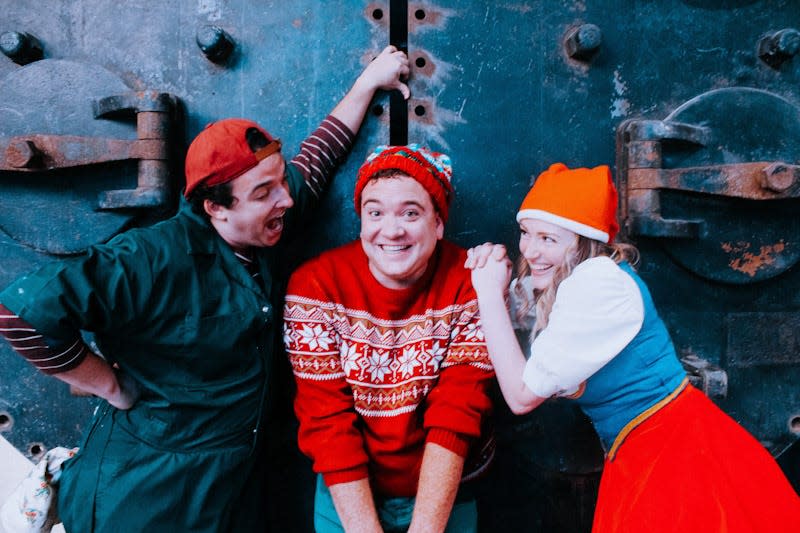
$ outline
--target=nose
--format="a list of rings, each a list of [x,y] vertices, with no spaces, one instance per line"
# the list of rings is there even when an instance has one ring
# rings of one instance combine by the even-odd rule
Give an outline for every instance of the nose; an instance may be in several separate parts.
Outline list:
[[[387,238],[396,239],[402,237],[405,233],[405,229],[399,219],[393,216],[388,216],[384,218],[381,230],[382,234]]]
[[[520,251],[523,256],[529,261],[537,258],[540,254],[539,248],[535,243],[533,239],[522,239],[520,242]]]
[[[281,195],[276,202],[276,207],[284,209],[289,209],[294,205],[294,201],[290,193],[288,183],[284,182],[280,188]]]

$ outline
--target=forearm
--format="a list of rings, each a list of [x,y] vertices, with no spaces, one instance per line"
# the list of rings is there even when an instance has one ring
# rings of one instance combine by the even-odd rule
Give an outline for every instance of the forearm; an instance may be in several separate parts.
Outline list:
[[[378,89],[390,90],[395,89],[400,90],[404,98],[409,98],[409,89],[400,79],[409,74],[408,58],[405,53],[399,51],[393,46],[388,46],[376,57],[372,61],[359,76],[352,87],[331,113],[353,132],[358,132],[373,96]]]
[[[502,393],[510,409],[517,414],[523,414],[532,410],[542,403],[546,399],[535,395],[524,383],[522,378],[526,363],[526,359],[519,346],[502,293],[492,293],[479,294],[478,300],[482,319],[481,322],[487,346]]]
[[[301,173],[306,183],[317,198],[327,186],[331,176],[335,170],[351,150],[355,136],[352,130],[334,116],[328,116],[301,144],[300,153],[293,158],[291,162]]]
[[[434,443],[428,443],[425,448],[421,468],[419,482],[411,524],[408,533],[420,533],[424,532],[437,533],[444,531],[450,516],[460,483],[464,464],[464,458],[445,448]]]
[[[382,533],[382,528],[379,521],[377,512],[368,479],[364,479],[332,485],[329,489],[338,515],[346,533]]]
[[[358,132],[361,126],[371,101],[377,89],[366,81],[362,74],[355,82],[348,92],[330,113],[333,116],[344,124],[352,132]]]

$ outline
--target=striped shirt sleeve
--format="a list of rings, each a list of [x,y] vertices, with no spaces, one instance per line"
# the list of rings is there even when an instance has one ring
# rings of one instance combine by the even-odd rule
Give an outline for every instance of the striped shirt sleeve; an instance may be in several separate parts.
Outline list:
[[[78,366],[89,353],[89,349],[79,335],[72,341],[58,347],[49,346],[42,334],[38,333],[32,326],[0,303],[0,333],[8,342],[14,350],[45,374],[55,374],[71,370]]]
[[[308,136],[301,144],[300,153],[292,159],[291,164],[295,166],[302,174],[306,183],[317,198],[327,186],[333,172],[346,156],[352,147],[356,135],[344,124],[334,116],[330,115],[325,118],[317,129]]]

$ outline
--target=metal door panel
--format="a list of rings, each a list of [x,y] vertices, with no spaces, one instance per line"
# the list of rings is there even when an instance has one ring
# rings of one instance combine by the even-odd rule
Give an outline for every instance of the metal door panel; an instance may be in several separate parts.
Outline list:
[[[448,152],[454,162],[456,199],[445,235],[465,247],[489,240],[503,242],[516,255],[516,210],[533,177],[556,160],[572,165],[615,164],[615,133],[626,120],[662,121],[696,97],[721,89],[744,87],[766,92],[799,109],[800,60],[780,37],[800,28],[800,9],[793,0],[644,0],[486,2],[443,0],[439,2],[408,2],[408,50],[413,63],[412,99],[408,104],[408,140]],[[176,187],[181,183],[180,159],[187,144],[208,122],[227,116],[244,116],[259,121],[292,151],[335,104],[367,61],[389,42],[390,1],[349,0],[336,2],[231,0],[106,2],[45,0],[29,6],[13,0],[0,0],[4,15],[0,30],[28,31],[42,42],[46,60],[75,61],[107,70],[131,90],[156,90],[179,98],[173,179]],[[789,261],[750,284],[713,279],[714,269],[732,269],[732,263],[714,263],[688,250],[681,262],[661,237],[631,235],[644,256],[640,268],[682,357],[710,364],[693,376],[721,395],[713,399],[778,455],[800,435],[799,358],[795,325],[800,308],[800,273]],[[585,419],[558,404],[531,417],[514,418],[498,407],[498,434],[507,446],[491,477],[483,483],[483,530],[588,531],[596,488],[598,449]],[[32,441],[49,445],[74,443],[91,409],[91,401],[70,397],[65,386],[38,374],[2,344],[0,360],[12,372],[0,378],[0,412],[4,401],[14,418],[14,426],[0,432],[26,454]],[[389,98],[385,94],[376,99],[350,158],[339,173],[294,261],[357,237],[358,221],[352,207],[352,183],[357,168],[369,150],[390,140]],[[287,496],[272,495],[283,507],[271,510],[283,530],[309,531],[310,472],[288,433],[275,439],[285,446],[279,471],[290,483]],[[721,225],[737,214],[738,202],[663,190],[660,214],[681,219],[717,209]],[[0,282],[4,286],[22,273],[53,258],[0,233]],[[224,30],[236,46],[227,60],[212,62],[197,48],[197,31],[208,24]],[[753,233],[776,242],[793,240],[791,221],[761,225],[774,204],[751,205]],[[560,421],[564,438],[577,434],[574,447],[548,448],[546,438]],[[0,80],[25,69],[0,55]],[[131,223],[146,224],[164,214],[139,212]],[[685,265],[703,261],[712,275],[700,276]],[[129,123],[119,123],[120,136],[136,137]],[[789,215],[798,202],[775,199]],[[719,370],[727,377],[726,398],[716,378]],[[797,139],[775,132],[790,149]],[[744,271],[760,265],[737,263]]]

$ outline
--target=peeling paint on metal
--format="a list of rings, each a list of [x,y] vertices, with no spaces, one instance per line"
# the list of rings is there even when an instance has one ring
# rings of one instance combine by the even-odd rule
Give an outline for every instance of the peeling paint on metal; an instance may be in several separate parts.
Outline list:
[[[530,5],[526,4],[504,4],[500,6],[500,8],[524,14],[531,12],[534,9]]]
[[[197,9],[198,14],[205,15],[207,16],[207,20],[212,21],[219,21],[222,17],[222,9],[224,2],[216,0],[198,0]]]
[[[612,118],[626,117],[630,109],[630,103],[624,96],[627,89],[627,83],[622,80],[619,69],[615,70],[613,79],[614,93],[617,97],[613,99],[610,108]]]
[[[408,8],[408,32],[411,34],[421,31],[435,28],[441,30],[445,29],[449,19],[458,13],[456,10],[444,8],[426,3],[409,3]],[[418,19],[414,14],[419,10],[424,11],[425,15],[423,19]]]
[[[460,111],[456,112],[447,109],[437,108],[435,101],[426,101],[427,117],[434,117],[434,119],[422,121],[413,114],[413,105],[409,106],[412,111],[409,117],[409,138],[418,139],[420,143],[428,145],[433,141],[445,150],[450,150],[450,146],[442,134],[453,124],[465,124],[468,122],[461,116]]]
[[[776,262],[776,256],[785,250],[786,246],[782,240],[775,244],[761,246],[758,254],[747,251],[752,245],[749,243],[744,242],[730,243],[722,243],[721,246],[724,251],[730,254],[741,254],[741,256],[731,259],[729,265],[733,270],[744,273],[752,277],[762,268],[772,265]]]

